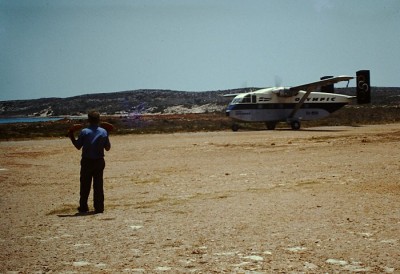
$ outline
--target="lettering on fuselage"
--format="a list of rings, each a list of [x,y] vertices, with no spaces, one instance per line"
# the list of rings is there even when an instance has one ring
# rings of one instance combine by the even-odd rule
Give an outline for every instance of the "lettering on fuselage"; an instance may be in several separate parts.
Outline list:
[[[336,98],[337,97],[315,97],[311,98],[307,98],[305,102],[335,102]],[[302,99],[300,98],[295,98],[295,101],[298,102]]]

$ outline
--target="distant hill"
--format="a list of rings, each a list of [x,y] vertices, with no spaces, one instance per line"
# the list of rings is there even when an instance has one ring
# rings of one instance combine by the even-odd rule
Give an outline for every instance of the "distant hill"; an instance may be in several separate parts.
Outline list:
[[[65,98],[46,98],[31,100],[0,101],[0,116],[4,117],[21,116],[71,116],[86,114],[89,109],[96,109],[104,114],[111,115],[122,115],[130,113],[198,113],[223,111],[231,99],[223,96],[225,94],[247,92],[259,88],[243,88],[239,89],[199,92],[192,92],[165,90],[139,90],[116,92],[83,95]],[[400,105],[400,88],[373,87],[372,98],[373,105]],[[351,95],[355,95],[355,88],[338,88],[335,92]]]

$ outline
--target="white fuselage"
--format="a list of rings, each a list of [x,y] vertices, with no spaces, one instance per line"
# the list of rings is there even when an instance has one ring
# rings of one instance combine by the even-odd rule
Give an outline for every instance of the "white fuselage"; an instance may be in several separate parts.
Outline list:
[[[313,120],[323,118],[347,104],[355,97],[340,94],[316,92],[311,92],[299,109],[291,118],[290,116],[293,110],[306,92],[300,91],[294,93],[288,88],[281,87],[279,88],[271,88],[261,89],[256,91],[237,95],[228,106],[226,112],[228,116],[236,120],[250,122],[287,121],[288,119],[305,120]]]

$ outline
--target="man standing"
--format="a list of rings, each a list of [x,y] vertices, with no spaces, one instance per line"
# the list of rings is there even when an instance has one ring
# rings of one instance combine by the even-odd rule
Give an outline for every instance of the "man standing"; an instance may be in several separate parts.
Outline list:
[[[82,129],[77,139],[75,139],[74,132],[70,130],[68,135],[75,147],[79,150],[82,148],[82,154],[80,176],[80,200],[78,210],[81,213],[85,213],[89,211],[88,204],[88,198],[90,193],[92,178],[93,180],[93,200],[95,213],[103,213],[104,209],[103,171],[105,167],[104,154],[104,150],[109,151],[111,147],[107,131],[103,128],[99,126],[100,118],[99,112],[93,110],[88,113],[88,117],[89,127]]]

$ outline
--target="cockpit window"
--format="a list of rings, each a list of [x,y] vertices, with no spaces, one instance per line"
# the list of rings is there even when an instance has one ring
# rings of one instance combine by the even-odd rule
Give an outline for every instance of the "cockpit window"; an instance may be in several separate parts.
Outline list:
[[[251,98],[249,93],[248,95],[245,96],[242,101],[244,103],[250,103],[251,102]]]
[[[254,102],[252,103],[256,103],[256,101],[257,99],[255,95],[252,96],[249,94],[243,97],[239,98],[234,98],[231,103],[232,104],[249,103]]]
[[[241,98],[234,98],[231,103],[232,104],[236,104],[241,102]]]

